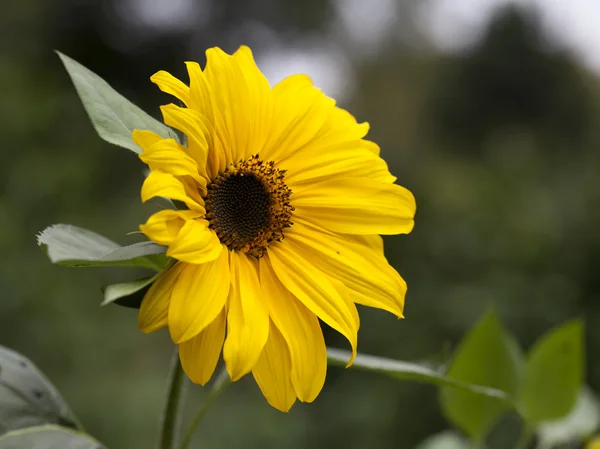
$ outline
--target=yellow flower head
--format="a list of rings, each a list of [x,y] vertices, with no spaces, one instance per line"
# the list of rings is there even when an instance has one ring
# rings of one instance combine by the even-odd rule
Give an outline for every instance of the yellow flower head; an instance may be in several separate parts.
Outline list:
[[[326,349],[319,319],[348,338],[355,356],[359,321],[356,304],[380,308],[402,317],[406,284],[384,257],[381,234],[409,233],[414,226],[415,201],[410,191],[395,184],[376,144],[363,139],[370,126],[358,123],[350,114],[339,108],[304,75],[291,76],[272,87],[255,64],[250,48],[242,47],[231,56],[216,48],[208,49],[206,69],[188,61],[189,87],[163,70],[150,78],[162,91],[174,95],[185,107],[170,104],[161,108],[165,123],[186,134],[187,146],[144,130],[136,130],[132,138],[143,150],[140,157],[152,170],[142,186],[142,201],[167,196],[181,206],[179,210],[163,210],[152,215],[140,229],[152,241],[168,247],[167,254],[178,262],[155,282],[145,296],[139,314],[139,326],[145,333],[167,326],[179,350],[182,366],[191,380],[202,385],[209,382],[222,351],[227,370],[234,381],[251,372],[270,405],[286,412],[296,400],[312,402],[323,387],[327,364]]]

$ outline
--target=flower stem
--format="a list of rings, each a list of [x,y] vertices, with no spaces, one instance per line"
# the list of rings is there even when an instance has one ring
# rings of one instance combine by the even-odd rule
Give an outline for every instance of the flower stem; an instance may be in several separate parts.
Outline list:
[[[207,411],[219,395],[231,382],[225,367],[224,367],[215,380],[209,393],[201,407],[198,411],[189,425],[178,449],[187,449],[196,429],[202,420]]]
[[[161,416],[158,449],[175,449],[177,442],[181,418],[181,409],[185,376],[180,363],[177,347],[176,346],[171,363],[171,369],[168,380],[167,394],[165,406]]]

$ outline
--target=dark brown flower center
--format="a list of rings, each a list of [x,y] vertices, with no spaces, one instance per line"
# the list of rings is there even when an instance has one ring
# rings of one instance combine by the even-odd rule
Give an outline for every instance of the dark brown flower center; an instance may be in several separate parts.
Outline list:
[[[270,243],[284,238],[284,229],[292,225],[291,216],[294,209],[289,202],[291,191],[284,182],[285,171],[275,168],[272,161],[264,162],[255,155],[246,161],[231,167],[224,173],[218,176],[208,185],[205,200],[207,219],[219,238],[229,249],[246,253],[258,258],[262,257]]]

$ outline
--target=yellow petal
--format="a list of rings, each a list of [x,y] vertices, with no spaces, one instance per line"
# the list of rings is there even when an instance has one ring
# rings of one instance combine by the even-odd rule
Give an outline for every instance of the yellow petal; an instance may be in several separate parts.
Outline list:
[[[244,116],[248,111],[246,98],[240,98],[244,81],[243,75],[239,66],[231,61],[232,57],[223,52],[219,47],[206,50],[206,65],[204,72],[207,81],[210,85],[213,93],[213,100],[215,108],[215,114],[222,118],[223,124],[218,123],[217,126],[223,126],[229,130],[230,145],[224,148],[228,163],[237,162],[237,154],[245,151],[248,144],[247,138],[250,116]]]
[[[313,158],[319,159],[323,157],[329,158],[337,155],[343,159],[347,157],[355,157],[359,155],[340,155],[340,152],[345,152],[359,150],[366,151],[375,156],[379,156],[380,152],[379,146],[373,142],[362,139],[367,132],[369,127],[368,123],[357,124],[356,120],[347,112],[337,107],[333,107],[328,119],[323,124],[317,133],[307,142],[295,151],[288,151],[281,153],[279,161],[281,166],[285,166],[289,174],[302,173],[303,162],[313,162]],[[378,166],[381,166],[381,162],[377,162]],[[387,177],[390,173],[384,173]],[[373,168],[371,163],[368,167]]]
[[[238,149],[237,158],[245,159],[254,154],[261,152],[267,140],[271,133],[271,126],[273,111],[273,107],[271,89],[269,82],[257,66],[250,48],[246,46],[241,46],[233,55],[233,59],[240,67],[245,79],[245,89],[244,94],[248,99],[248,103],[244,105],[248,108],[247,116],[252,117],[248,126],[248,145],[245,151]]]
[[[212,104],[212,91],[210,90],[210,86],[205,79],[204,74],[200,66],[197,62],[189,61],[185,62],[190,82],[190,102],[187,106],[191,109],[197,110],[201,114],[212,120],[214,113],[214,107]]]
[[[207,182],[199,176],[199,167],[196,161],[188,155],[185,148],[180,145],[173,139],[164,139],[146,148],[139,156],[142,161],[148,165],[151,170],[156,170],[178,176],[190,176],[196,182],[205,186]]]
[[[302,148],[308,152],[320,148],[325,148],[340,142],[348,142],[363,138],[369,131],[369,123],[357,123],[356,119],[347,111],[336,106],[337,107],[333,107],[328,119],[323,125],[316,136]],[[368,142],[369,150],[379,155],[379,148],[375,143]]]
[[[275,273],[284,286],[305,305],[308,309],[319,317],[324,322],[347,338],[351,345],[353,354],[349,365],[356,355],[357,335],[359,324],[358,314],[355,306],[346,295],[343,289],[337,288],[335,281],[314,266],[311,260],[313,254],[308,254],[292,242],[287,239],[269,248],[267,256]]]
[[[189,88],[181,81],[165,71],[159,71],[153,75],[150,79],[154,83],[164,92],[174,96],[187,105],[189,102]]]
[[[140,230],[150,239],[156,243],[167,246],[173,242],[186,221],[199,218],[203,215],[200,211],[190,210],[176,210],[166,209],[158,212],[149,217],[146,223],[140,226]]]
[[[204,203],[198,191],[198,186],[190,185],[192,184],[171,174],[162,172],[157,170],[150,173],[143,182],[141,193],[141,198],[144,203],[152,198],[159,197],[164,197],[180,201],[186,204],[189,209],[199,210],[205,214]]]
[[[329,232],[296,218],[294,226],[286,231],[286,240],[293,242],[303,249],[315,266],[328,275],[340,281],[353,292],[352,299],[357,303],[386,310],[401,318],[403,317],[404,301],[407,288],[406,283],[384,257],[363,244],[350,240],[345,236]]]
[[[167,250],[167,256],[193,264],[203,264],[215,260],[221,253],[223,248],[219,240],[214,231],[208,228],[208,222],[204,220],[187,220],[179,232],[175,240],[172,242]]]
[[[177,263],[160,276],[152,285],[145,295],[138,313],[138,325],[141,330],[146,333],[152,332],[167,325],[169,307],[173,289],[181,273],[185,266],[183,263]]]
[[[384,256],[384,245],[383,238],[379,235],[344,235],[344,237],[350,240],[366,246],[377,253],[379,255]]]
[[[190,108],[199,112],[199,115],[205,117],[210,125],[204,123],[209,135],[206,136],[210,148],[207,161],[209,176],[214,177],[218,173],[223,172],[228,164],[232,162],[230,158],[231,154],[229,148],[231,147],[230,136],[235,130],[229,130],[226,126],[221,115],[215,103],[215,94],[205,75],[198,64],[194,62],[186,62],[187,67],[190,78]]]
[[[276,276],[268,260],[264,257],[260,262],[260,279],[263,292],[263,299],[268,306],[270,317],[280,331],[288,345],[292,361],[291,382],[300,401],[311,402],[317,397],[324,384],[327,365],[327,355],[323,334],[316,315],[310,311],[287,290]]]
[[[353,116],[346,111],[335,106],[335,102],[313,86],[310,78],[304,75],[294,75],[284,80],[273,88],[273,93],[275,108],[275,118],[271,133],[272,137],[266,148],[267,152],[262,156],[276,160],[282,165],[287,165],[288,159],[300,152],[314,153],[325,152],[332,146],[361,139],[367,134],[369,127],[368,123],[358,124]],[[374,143],[370,142],[362,146],[368,146],[369,150],[379,154],[379,148]]]
[[[391,174],[385,161],[367,149],[362,147],[362,141],[345,142],[331,148],[321,148],[311,151],[299,150],[283,162],[287,170],[286,181],[294,191],[294,185],[301,183],[322,181],[332,177],[368,178],[386,183],[392,183],[397,179]]]
[[[296,208],[296,215],[331,231],[350,234],[390,234],[409,233],[413,229],[416,206],[414,197],[411,192],[400,186],[364,178],[334,178],[327,180],[295,187],[293,191],[292,205]]]
[[[146,130],[141,130],[135,129],[132,134],[132,139],[141,149],[145,150],[151,147],[155,144],[165,139],[164,138],[153,132]]]
[[[209,149],[209,145],[207,138],[210,140],[210,135],[208,130],[205,126],[202,118],[198,112],[191,109],[181,108],[172,104],[161,107],[161,111],[166,124],[175,128],[186,134],[188,141],[188,148],[191,156],[196,162],[201,175],[207,176],[206,166]]]
[[[269,123],[266,122],[270,116],[270,107],[271,93],[269,84],[256,65],[249,47],[242,47],[233,55],[229,55],[218,48],[211,48],[206,51],[207,62],[204,74],[212,89],[214,105],[222,118],[222,123],[216,122],[217,126],[225,126],[229,130],[230,146],[226,150],[228,161],[235,163],[261,151],[265,139],[269,134]]]
[[[269,138],[261,155],[265,158],[271,160],[284,160],[287,155],[296,151],[304,146],[316,136],[333,111],[335,103],[332,99],[327,97],[318,89],[314,87],[309,77],[305,75],[292,75],[274,86],[272,93],[274,114]]]
[[[227,250],[223,250],[216,260],[200,265],[186,264],[173,290],[169,311],[169,328],[173,341],[178,344],[183,342],[197,335],[213,322],[225,306],[230,286],[230,276]]]
[[[243,254],[231,251],[230,255],[231,273],[231,288],[228,301],[227,336],[223,351],[223,357],[228,371],[232,380],[235,381],[252,370],[258,359],[268,338],[269,328],[269,315],[262,299],[262,294],[259,281],[256,263]]]
[[[196,336],[184,342],[179,345],[179,355],[183,369],[192,382],[202,385],[205,385],[211,378],[217,365],[225,336],[226,310],[224,307],[215,320]]]
[[[295,402],[296,396],[290,380],[291,363],[289,350],[283,337],[275,325],[271,321],[270,326],[269,337],[257,362],[252,371],[254,377],[260,389],[270,405],[283,412],[287,412]]]

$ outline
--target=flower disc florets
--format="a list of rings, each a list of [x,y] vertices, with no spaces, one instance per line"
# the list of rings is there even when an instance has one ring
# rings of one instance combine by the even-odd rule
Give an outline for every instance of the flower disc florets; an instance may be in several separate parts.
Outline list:
[[[274,241],[281,241],[284,236],[284,229],[292,226],[291,217],[294,209],[290,204],[291,191],[284,182],[285,170],[276,169],[272,161],[264,162],[255,154],[249,159],[231,167],[208,184],[205,202],[207,219],[219,238],[229,249],[243,252],[258,258],[263,256],[269,244]]]

